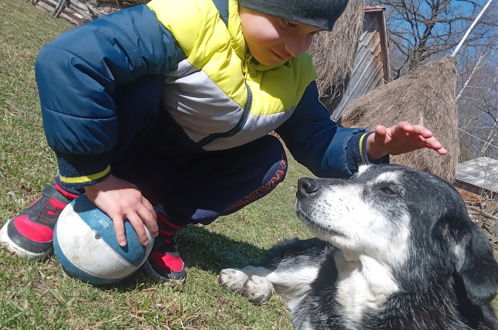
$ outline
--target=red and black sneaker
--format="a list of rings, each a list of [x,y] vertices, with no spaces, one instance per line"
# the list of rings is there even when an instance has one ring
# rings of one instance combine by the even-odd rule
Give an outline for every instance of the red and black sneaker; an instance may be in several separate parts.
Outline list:
[[[10,252],[23,256],[29,259],[40,259],[51,253],[52,249],[53,230],[56,222],[59,215],[66,205],[79,195],[66,192],[55,182],[49,185],[42,191],[42,195],[35,200],[29,207],[5,223],[0,232],[0,243],[4,244]]]
[[[184,263],[179,253],[175,240],[176,232],[183,228],[169,221],[159,208],[157,210],[157,221],[159,229],[159,235],[155,238],[153,247],[151,253],[144,265],[145,272],[152,280],[166,282],[171,280],[185,282],[186,274],[184,267]]]

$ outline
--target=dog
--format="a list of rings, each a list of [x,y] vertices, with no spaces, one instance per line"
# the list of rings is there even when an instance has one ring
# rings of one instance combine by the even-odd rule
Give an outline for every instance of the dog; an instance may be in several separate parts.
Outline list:
[[[239,269],[230,268],[220,271],[219,282],[223,287],[240,293],[256,304],[264,303],[275,293],[282,297],[287,305],[294,328],[301,329],[419,329],[429,330],[498,329],[498,322],[490,303],[496,295],[498,287],[498,266],[487,238],[471,220],[461,197],[451,185],[438,177],[423,171],[398,165],[363,165],[351,179],[321,179],[301,178],[298,182],[296,213],[299,218],[317,237],[307,240],[290,240],[277,245],[268,251],[260,263]]]

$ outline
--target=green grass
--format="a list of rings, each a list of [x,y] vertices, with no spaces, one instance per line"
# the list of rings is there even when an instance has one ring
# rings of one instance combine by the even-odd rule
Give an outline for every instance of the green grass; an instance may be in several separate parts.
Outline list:
[[[217,275],[222,268],[244,265],[281,239],[295,237],[307,238],[310,234],[296,219],[292,211],[297,178],[309,173],[291,160],[288,178],[269,196],[231,216],[224,217],[207,227],[191,227],[179,234],[179,243],[187,264],[188,279],[184,287],[153,283],[140,273],[116,288],[99,288],[84,284],[67,276],[53,257],[36,263],[12,257],[0,248],[0,328],[146,328],[289,329],[290,325],[285,307],[280,299],[273,297],[267,305],[256,307],[237,295],[222,289],[217,282]],[[0,0],[0,11],[2,15],[0,22],[0,225],[15,213],[23,209],[55,175],[55,160],[45,141],[39,109],[33,66],[35,57],[41,46],[72,26],[62,20],[58,20],[24,0]]]

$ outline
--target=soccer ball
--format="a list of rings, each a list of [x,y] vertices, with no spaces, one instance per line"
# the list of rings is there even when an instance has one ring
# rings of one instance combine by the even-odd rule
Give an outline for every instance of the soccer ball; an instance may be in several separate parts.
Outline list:
[[[64,270],[70,275],[85,282],[97,285],[114,284],[128,277],[140,268],[150,254],[154,239],[146,229],[148,240],[147,247],[141,244],[137,235],[130,223],[125,220],[125,230],[127,245],[122,247],[118,244],[112,220],[89,200],[86,195],[82,195],[67,205],[61,213],[57,221],[54,232],[54,252]]]

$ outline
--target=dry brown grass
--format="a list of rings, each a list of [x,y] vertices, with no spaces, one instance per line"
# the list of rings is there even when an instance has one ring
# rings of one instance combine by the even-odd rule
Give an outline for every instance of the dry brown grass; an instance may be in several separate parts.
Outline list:
[[[408,121],[414,124],[423,125],[430,129],[442,144],[449,152],[447,156],[442,157],[432,150],[419,150],[406,154],[391,157],[391,163],[395,163],[418,168],[437,175],[450,182],[454,182],[456,167],[459,156],[459,143],[457,130],[458,118],[454,95],[456,80],[455,62],[453,58],[448,57],[430,62],[394,81],[379,87],[355,100],[351,106],[346,110],[341,119],[341,124],[348,127],[365,127],[372,130],[379,124],[391,126],[401,121]]]
[[[311,54],[317,73],[317,83],[320,93],[321,99],[325,106],[333,110],[340,100],[340,96],[346,88],[349,81],[358,40],[362,32],[364,12],[363,11],[363,1],[359,0],[350,0],[342,16],[338,19],[331,32],[320,32],[314,39],[309,52]]]

